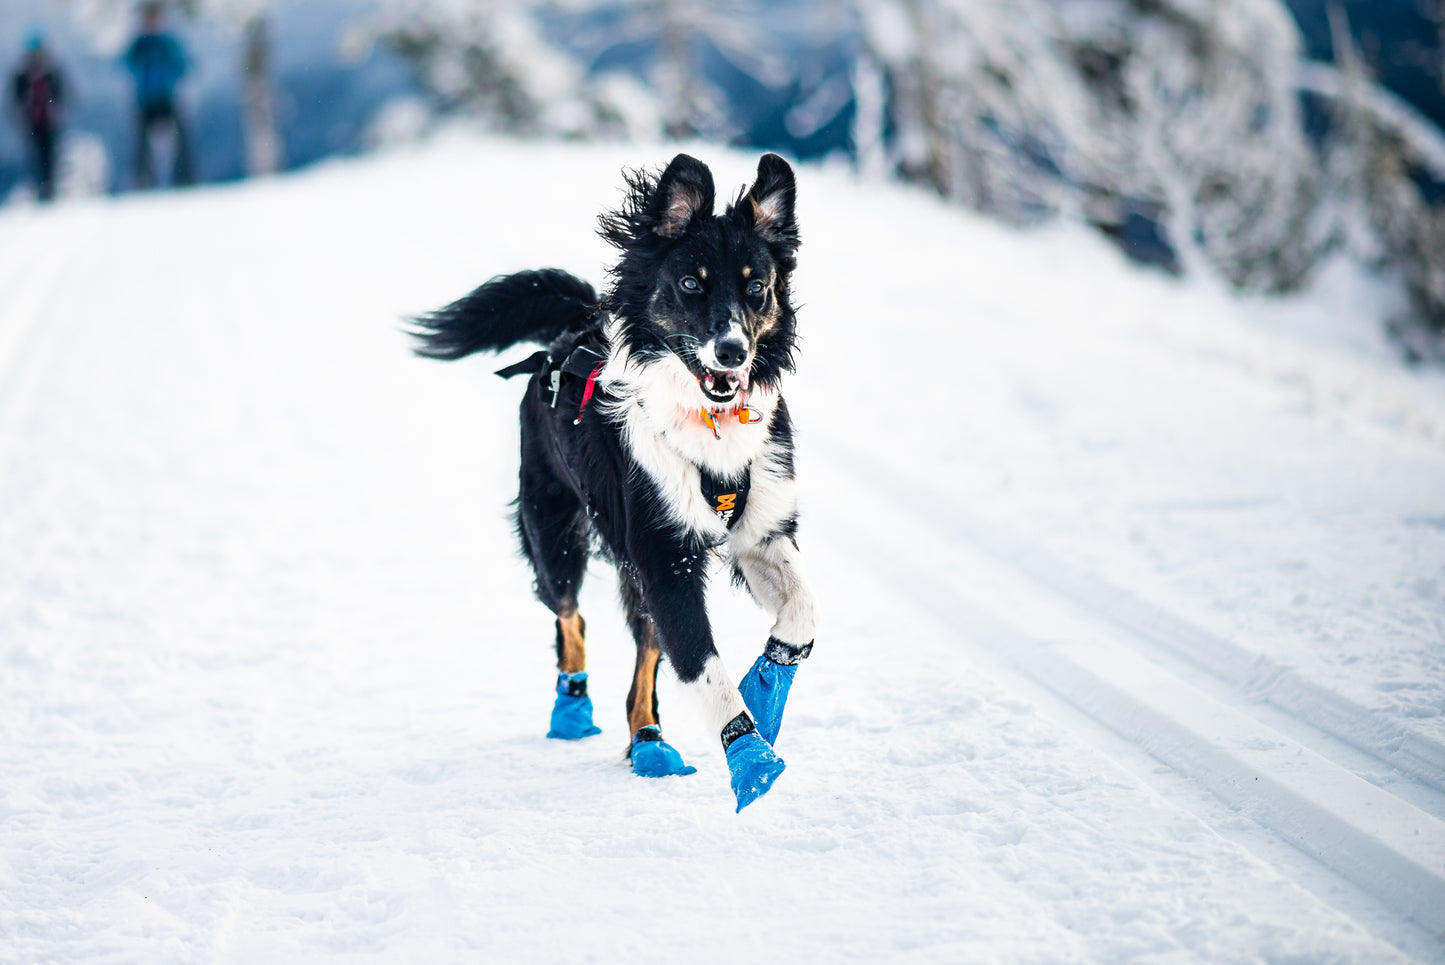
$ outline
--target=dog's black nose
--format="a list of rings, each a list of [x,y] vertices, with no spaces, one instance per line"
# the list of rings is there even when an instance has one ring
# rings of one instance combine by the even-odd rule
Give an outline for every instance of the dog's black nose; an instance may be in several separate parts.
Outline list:
[[[714,353],[720,365],[726,368],[734,368],[740,366],[745,360],[747,356],[747,345],[743,340],[734,338],[726,338],[715,342]]]

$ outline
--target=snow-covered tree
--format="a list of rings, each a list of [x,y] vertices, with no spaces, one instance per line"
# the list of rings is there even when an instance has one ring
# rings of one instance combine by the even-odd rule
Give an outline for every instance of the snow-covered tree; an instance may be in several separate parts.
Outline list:
[[[1028,221],[1071,206],[1105,222],[1127,202],[1156,211],[1186,271],[1208,264],[1237,286],[1275,290],[1297,286],[1330,239],[1316,217],[1319,190],[1292,83],[1299,37],[1286,9],[1273,0],[862,0],[858,9],[868,47],[888,71],[899,168],[962,203],[1015,221]]]
[[[887,71],[898,166],[905,176],[930,184],[944,196],[1013,221],[1029,221],[1056,207],[1062,183],[1058,165],[1086,133],[1079,129],[1086,111],[1085,92],[1062,57],[1053,9],[1043,0],[868,0],[859,5],[862,32],[871,54]]]
[[[450,104],[491,119],[499,127],[517,132],[594,134],[621,131],[635,136],[735,140],[741,133],[730,92],[718,82],[719,64],[769,90],[783,90],[795,79],[797,67],[790,55],[809,45],[798,37],[816,33],[817,24],[825,19],[836,37],[838,19],[827,15],[834,0],[795,6],[762,0],[559,0],[527,6],[496,0],[380,0],[383,12],[368,30],[418,63],[424,81]],[[850,97],[845,83],[807,108],[842,110]],[[806,108],[797,115],[800,126],[814,116]],[[617,65],[600,73],[597,64]],[[619,126],[618,117],[634,118]]]
[[[500,0],[383,0],[376,15],[364,26],[364,33],[393,47],[416,64],[424,82],[451,108],[476,116],[497,129],[522,134],[556,134],[579,137],[617,135],[656,136],[659,119],[654,96],[641,85],[617,74],[590,78],[581,63],[547,38],[533,8]]]
[[[1157,203],[1170,240],[1187,268],[1204,259],[1238,288],[1285,290],[1298,286],[1333,240],[1329,226],[1320,215],[1318,164],[1305,137],[1295,82],[1300,42],[1297,28],[1286,7],[1274,0],[1114,0],[1108,3],[1058,5],[1067,51],[1091,90],[1085,179],[1103,192]]]
[[[254,176],[274,173],[283,165],[282,146],[277,117],[272,44],[273,0],[174,0],[190,16],[217,19],[239,31],[242,43],[240,70],[242,85],[243,124],[246,144],[247,173]]]
[[[273,173],[282,167],[282,145],[277,117],[269,0],[190,0],[192,4],[207,3],[228,5],[230,18],[241,25],[243,41],[242,67],[244,124],[248,173],[256,176]]]
[[[771,5],[761,0],[556,0],[555,9],[573,16],[588,15],[595,25],[576,38],[576,47],[604,57],[608,51],[626,47],[643,50],[647,84],[657,93],[662,111],[664,134],[680,140],[700,136],[716,140],[729,140],[737,133],[729,114],[727,93],[716,86],[705,71],[704,58],[710,52],[722,57],[742,74],[757,80],[763,87],[780,88],[791,75],[778,23],[770,18]]]
[[[1426,185],[1445,183],[1445,135],[1408,105],[1378,85],[1351,34],[1343,9],[1334,4],[1329,11],[1336,58],[1334,67],[1313,64],[1301,76],[1303,86],[1324,101],[1331,115],[1331,132],[1326,148],[1326,167],[1335,189],[1338,217],[1351,254],[1398,276],[1409,301],[1410,316],[1394,320],[1392,328],[1410,358],[1445,361],[1445,202],[1431,200]]]

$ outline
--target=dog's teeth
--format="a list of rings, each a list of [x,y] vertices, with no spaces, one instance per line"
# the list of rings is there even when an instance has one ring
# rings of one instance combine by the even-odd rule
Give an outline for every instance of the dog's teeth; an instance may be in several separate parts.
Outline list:
[[[705,385],[708,389],[712,389],[714,387],[715,381],[714,377],[712,375],[708,375],[705,379]]]

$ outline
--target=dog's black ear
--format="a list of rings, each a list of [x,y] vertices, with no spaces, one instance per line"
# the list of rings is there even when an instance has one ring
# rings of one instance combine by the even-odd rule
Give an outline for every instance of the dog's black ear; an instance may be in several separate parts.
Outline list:
[[[756,180],[736,208],[738,216],[767,241],[795,248],[800,244],[795,213],[796,189],[794,174],[787,162],[777,154],[764,154],[759,162]]]
[[[647,207],[654,233],[666,238],[678,238],[699,213],[705,216],[712,214],[715,198],[713,179],[709,168],[700,161],[686,154],[678,154],[670,163],[661,176]]]

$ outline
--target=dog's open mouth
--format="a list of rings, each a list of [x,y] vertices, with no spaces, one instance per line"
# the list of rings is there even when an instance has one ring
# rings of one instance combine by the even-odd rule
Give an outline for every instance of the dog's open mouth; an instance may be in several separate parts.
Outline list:
[[[726,405],[735,401],[746,388],[746,378],[735,371],[721,371],[707,370],[699,379],[700,387],[704,395],[715,405]]]

